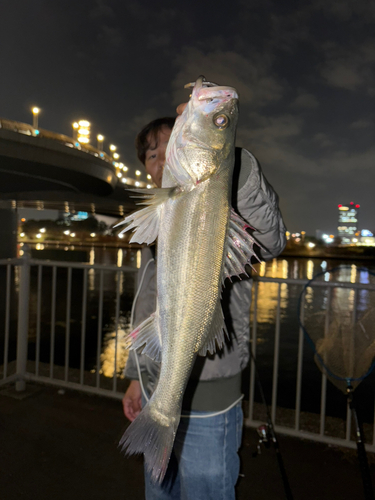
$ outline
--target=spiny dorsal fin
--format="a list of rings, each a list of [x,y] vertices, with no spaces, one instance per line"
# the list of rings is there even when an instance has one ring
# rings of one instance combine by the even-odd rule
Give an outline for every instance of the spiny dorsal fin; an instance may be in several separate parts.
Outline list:
[[[228,243],[227,253],[224,265],[223,279],[223,283],[226,278],[231,278],[231,276],[240,276],[240,274],[247,274],[245,268],[246,264],[248,264],[254,269],[250,261],[251,257],[254,255],[259,262],[259,259],[253,249],[254,243],[260,246],[250,234],[246,230],[247,228],[251,228],[232,208],[229,222]]]

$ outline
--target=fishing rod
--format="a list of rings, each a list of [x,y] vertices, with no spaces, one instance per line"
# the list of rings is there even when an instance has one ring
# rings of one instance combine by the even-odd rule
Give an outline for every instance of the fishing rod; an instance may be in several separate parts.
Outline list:
[[[269,409],[264,393],[256,363],[256,360],[250,347],[250,354],[254,365],[257,385],[261,396],[262,402],[266,409],[266,414],[267,424],[260,426],[257,430],[259,437],[260,437],[257,449],[253,456],[256,457],[260,452],[260,444],[264,444],[266,448],[270,448],[270,442],[272,442],[275,450],[279,468],[283,483],[285,494],[287,500],[294,500],[294,498],[290,486],[280,449],[279,444],[275,431]]]
[[[356,435],[357,453],[361,476],[362,478],[364,492],[364,496],[365,500],[374,500],[374,493],[372,484],[372,480],[365,447],[364,442],[364,437],[363,428],[360,421],[356,410],[354,398],[354,390],[349,381],[346,391],[347,393],[347,400],[353,416],[356,428]]]

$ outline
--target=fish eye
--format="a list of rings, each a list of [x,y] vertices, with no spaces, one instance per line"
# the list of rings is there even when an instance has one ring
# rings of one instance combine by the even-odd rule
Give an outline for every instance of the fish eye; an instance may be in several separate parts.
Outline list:
[[[213,119],[214,125],[220,129],[224,129],[228,126],[229,122],[229,118],[226,115],[222,114],[218,114],[220,115],[216,115]]]

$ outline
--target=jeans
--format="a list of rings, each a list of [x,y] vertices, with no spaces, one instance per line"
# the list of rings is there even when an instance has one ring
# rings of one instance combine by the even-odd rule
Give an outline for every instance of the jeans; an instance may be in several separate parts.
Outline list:
[[[182,416],[176,435],[174,447],[165,478],[161,485],[152,483],[149,474],[145,470],[145,480],[146,500],[235,500],[234,488],[239,475],[240,460],[237,452],[241,444],[243,416],[240,402],[233,408],[222,414],[206,418],[187,418]],[[204,415],[204,412],[191,412],[190,415]]]

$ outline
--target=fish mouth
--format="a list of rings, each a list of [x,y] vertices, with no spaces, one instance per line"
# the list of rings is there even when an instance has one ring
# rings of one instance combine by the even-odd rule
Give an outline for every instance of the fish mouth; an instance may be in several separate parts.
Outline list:
[[[200,91],[204,91],[203,95],[198,96],[199,101],[210,99],[215,97],[219,97],[223,99],[239,99],[238,93],[235,88],[228,86],[221,86],[215,83],[206,81],[205,77],[202,75],[200,75],[195,82],[191,82],[185,85],[184,88],[193,88],[192,94],[197,95]]]

